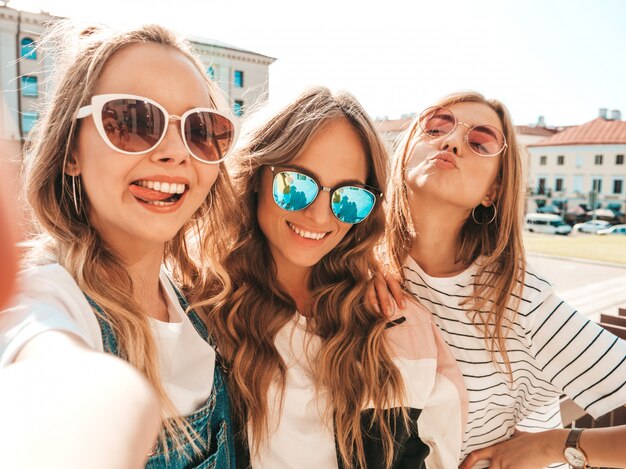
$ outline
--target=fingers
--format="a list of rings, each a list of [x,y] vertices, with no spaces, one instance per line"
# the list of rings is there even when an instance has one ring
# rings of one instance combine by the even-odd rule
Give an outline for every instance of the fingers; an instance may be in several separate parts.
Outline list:
[[[377,303],[385,316],[390,317],[392,316],[394,311],[392,306],[390,293],[387,287],[387,284],[384,278],[380,273],[376,273],[373,278],[373,284]]]
[[[393,297],[395,301],[399,306],[402,310],[406,308],[406,293],[403,291],[401,283],[397,278],[393,276],[389,273],[386,273],[384,277],[385,279],[387,288]]]
[[[471,469],[476,464],[480,461],[491,461],[491,458],[493,450],[492,447],[487,447],[475,451],[469,454],[464,460],[459,467],[459,469]],[[496,469],[500,466],[495,466],[491,464],[489,469]]]
[[[373,280],[369,285],[366,294],[366,302],[373,308],[378,312],[380,312],[380,307],[379,307],[377,295],[374,282]]]

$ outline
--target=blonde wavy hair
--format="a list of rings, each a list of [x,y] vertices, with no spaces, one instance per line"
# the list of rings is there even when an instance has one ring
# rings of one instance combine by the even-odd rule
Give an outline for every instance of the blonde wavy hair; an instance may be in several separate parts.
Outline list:
[[[522,154],[518,146],[514,127],[508,111],[500,101],[487,99],[475,92],[461,92],[446,96],[434,105],[445,107],[460,103],[476,103],[483,104],[493,109],[499,118],[508,147],[498,158],[501,162],[496,181],[498,189],[494,201],[497,206],[497,216],[492,223],[477,224],[470,215],[461,229],[456,260],[468,266],[480,258],[473,294],[466,302],[471,309],[472,320],[483,333],[486,345],[494,363],[500,367],[497,357],[498,352],[510,379],[512,371],[506,347],[506,337],[519,305],[519,295],[525,272],[525,257],[522,236],[522,206],[524,199],[524,181],[522,167]],[[402,267],[417,236],[411,215],[405,179],[406,166],[409,156],[411,143],[416,133],[421,132],[416,118],[401,138],[394,156],[389,193],[387,251],[392,271],[402,276]],[[476,209],[478,219],[490,219],[489,214],[480,213],[486,208],[480,204]],[[508,305],[512,294],[517,300]]]
[[[109,59],[122,49],[134,44],[153,43],[169,47],[180,52],[206,76],[202,65],[192,53],[189,44],[170,31],[158,25],[148,25],[125,30],[116,30],[98,26],[80,27],[72,22],[58,23],[43,42],[44,47],[51,43],[57,56],[55,87],[45,114],[33,130],[31,143],[25,155],[25,187],[26,197],[35,217],[34,224],[36,235],[28,256],[30,263],[57,262],[71,274],[80,288],[101,306],[117,338],[121,356],[142,372],[153,386],[161,400],[164,425],[161,442],[170,434],[177,447],[192,439],[191,430],[177,413],[160,380],[156,346],[145,309],[133,297],[133,282],[123,262],[90,224],[90,205],[85,192],[81,190],[82,212],[77,215],[72,199],[71,181],[66,172],[76,147],[79,123],[74,117],[78,109],[88,103],[99,78]],[[207,198],[193,216],[166,245],[163,259],[191,303],[196,301],[209,284],[228,284],[227,274],[215,260],[221,252],[229,249],[228,240],[232,239],[221,220],[232,213],[232,187],[225,171],[221,171]],[[215,107],[224,110],[224,102],[218,87],[206,77],[206,90]],[[191,250],[188,245],[192,237],[198,249]]]
[[[337,119],[347,119],[359,136],[367,157],[368,173],[366,184],[383,188],[388,174],[388,155],[371,121],[355,98],[344,92],[333,94],[327,89],[319,87],[307,90],[287,106],[267,119],[248,135],[228,164],[240,203],[240,215],[236,218],[237,232],[234,246],[223,261],[232,282],[219,298],[210,293],[212,310],[208,317],[220,352],[230,365],[230,382],[234,411],[244,430],[250,424],[253,440],[250,446],[254,454],[269,435],[268,408],[268,389],[273,382],[278,382],[283,396],[285,387],[286,367],[274,344],[276,335],[295,315],[296,303],[277,281],[276,266],[256,217],[257,192],[264,169],[268,165],[287,165],[300,155],[311,140],[328,123]],[[369,279],[376,266],[374,249],[384,234],[385,218],[381,204],[377,204],[367,220],[353,226],[339,244],[312,268],[308,284],[313,295],[306,304],[309,330],[321,338],[322,346],[312,364],[317,390],[323,388],[329,395],[326,415],[333,417],[339,453],[346,467],[365,466],[361,427],[361,410],[371,401],[375,405],[371,423],[379,423],[388,467],[393,459],[394,430],[382,411],[403,402],[404,391],[403,381],[384,344],[385,317],[364,302]]]

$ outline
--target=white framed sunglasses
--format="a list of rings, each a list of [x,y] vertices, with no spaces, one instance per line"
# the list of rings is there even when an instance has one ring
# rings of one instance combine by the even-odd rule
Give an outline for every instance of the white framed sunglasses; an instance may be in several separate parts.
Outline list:
[[[162,105],[146,97],[126,94],[103,94],[92,96],[90,105],[83,106],[77,112],[74,118],[79,119],[92,115],[99,135],[110,148],[123,154],[136,155],[148,153],[157,147],[165,136],[170,120],[179,120],[182,139],[190,155],[203,163],[216,164],[224,160],[234,147],[238,134],[238,127],[233,119],[220,111],[208,108],[194,108],[187,111],[181,116],[169,114]]]

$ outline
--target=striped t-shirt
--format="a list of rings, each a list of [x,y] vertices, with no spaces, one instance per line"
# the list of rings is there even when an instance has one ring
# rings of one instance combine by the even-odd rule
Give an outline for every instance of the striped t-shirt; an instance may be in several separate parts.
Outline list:
[[[525,431],[540,431],[561,426],[559,396],[565,394],[591,415],[596,418],[626,403],[626,343],[583,316],[557,296],[549,282],[527,267],[519,307],[506,340],[506,345],[513,372],[513,385],[511,389],[506,373],[499,372],[486,349],[483,335],[469,318],[466,307],[460,306],[472,293],[477,266],[473,265],[457,276],[440,278],[428,276],[412,258],[408,257],[404,267],[405,285],[432,313],[438,326],[456,358],[467,385],[469,401],[469,416],[463,443],[461,459],[474,450],[492,445],[511,437],[516,427]],[[513,295],[510,304],[515,305]]]

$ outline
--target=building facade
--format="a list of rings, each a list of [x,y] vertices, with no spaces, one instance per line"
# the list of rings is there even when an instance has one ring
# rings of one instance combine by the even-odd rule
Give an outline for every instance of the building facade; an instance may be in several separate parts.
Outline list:
[[[530,155],[529,208],[552,204],[558,206],[564,205],[565,211],[587,211],[597,208],[609,209],[618,213],[618,217],[626,211],[626,122],[622,121],[620,112],[615,110],[608,114],[603,108],[598,118],[579,126],[570,127],[552,136],[527,145]]]
[[[206,68],[207,73],[220,87],[228,97],[234,113],[241,116],[246,108],[262,104],[267,101],[269,92],[269,66],[277,59],[254,52],[243,49],[221,42],[204,38],[190,37],[189,39],[195,51],[199,56]]]

